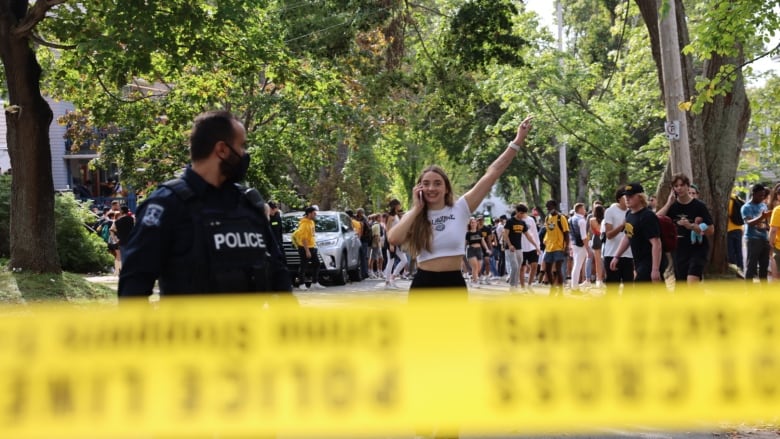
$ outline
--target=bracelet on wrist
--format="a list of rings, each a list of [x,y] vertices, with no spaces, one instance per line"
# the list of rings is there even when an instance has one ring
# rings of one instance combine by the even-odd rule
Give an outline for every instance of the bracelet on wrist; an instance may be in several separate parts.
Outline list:
[[[521,148],[520,145],[516,144],[514,141],[510,141],[508,145],[508,147],[518,152]]]

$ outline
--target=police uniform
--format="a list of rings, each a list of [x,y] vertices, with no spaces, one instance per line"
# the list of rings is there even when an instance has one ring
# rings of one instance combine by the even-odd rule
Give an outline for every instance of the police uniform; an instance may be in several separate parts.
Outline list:
[[[163,295],[292,291],[290,278],[262,207],[262,200],[256,192],[248,192],[240,186],[227,183],[216,189],[188,166],[180,179],[165,183],[150,195],[138,209],[136,224],[123,251],[123,269],[120,274],[118,291],[119,297],[144,296],[151,294],[155,280],[159,280],[160,291]]]

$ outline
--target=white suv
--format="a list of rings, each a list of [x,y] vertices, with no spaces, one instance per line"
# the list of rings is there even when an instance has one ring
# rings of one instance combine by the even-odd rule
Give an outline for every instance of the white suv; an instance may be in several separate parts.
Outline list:
[[[338,285],[343,285],[349,280],[360,281],[360,239],[353,227],[349,217],[345,212],[331,211],[318,211],[315,220],[315,235],[320,261],[320,278]],[[297,286],[301,283],[299,270],[300,264],[300,258],[297,249],[292,246],[291,235],[298,225],[305,212],[297,211],[282,214],[283,236],[283,245],[287,262],[287,266],[293,280],[293,284]]]

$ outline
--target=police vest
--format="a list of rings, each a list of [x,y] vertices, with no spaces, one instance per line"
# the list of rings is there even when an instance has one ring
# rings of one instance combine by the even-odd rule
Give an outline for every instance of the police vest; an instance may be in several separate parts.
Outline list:
[[[243,190],[238,207],[229,211],[210,207],[204,204],[189,187],[185,180],[179,178],[163,183],[162,186],[170,188],[187,207],[191,221],[182,223],[181,239],[192,239],[188,251],[173,253],[159,279],[161,292],[166,295],[178,294],[244,293],[270,291],[273,285],[267,246],[274,242],[260,196],[254,189]],[[247,197],[248,191],[253,191],[252,197]]]

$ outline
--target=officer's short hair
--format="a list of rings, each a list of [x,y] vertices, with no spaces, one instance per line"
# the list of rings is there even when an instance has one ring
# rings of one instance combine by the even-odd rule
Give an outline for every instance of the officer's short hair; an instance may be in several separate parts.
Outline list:
[[[200,114],[195,118],[189,141],[190,145],[190,155],[192,161],[202,160],[208,157],[214,149],[215,144],[221,141],[225,141],[229,143],[235,148],[241,145],[233,145],[235,133],[234,122],[238,120],[229,112],[225,111],[209,111]]]

